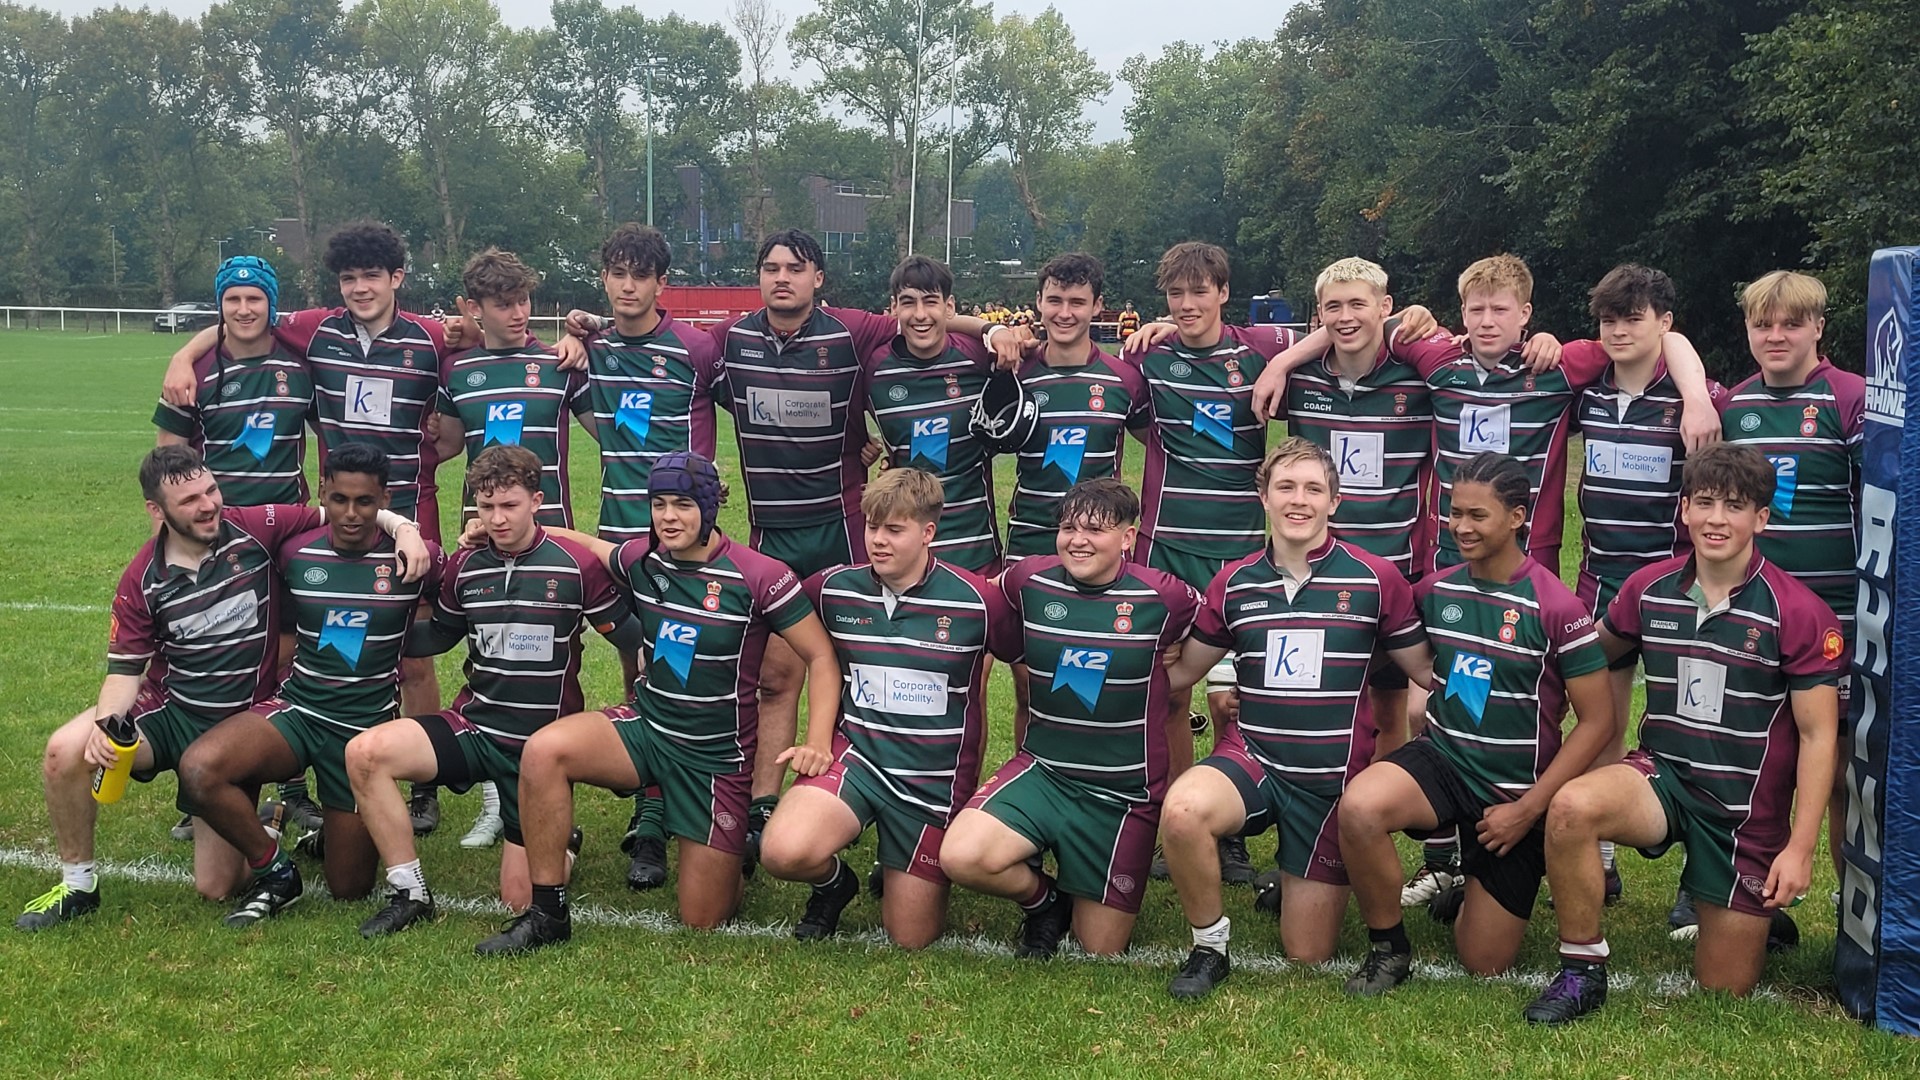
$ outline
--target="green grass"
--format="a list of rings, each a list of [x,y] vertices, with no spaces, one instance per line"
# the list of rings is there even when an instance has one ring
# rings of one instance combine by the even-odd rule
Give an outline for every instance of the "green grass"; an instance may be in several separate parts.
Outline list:
[[[918,956],[875,945],[876,906],[864,897],[847,912],[854,939],[805,949],[763,929],[798,917],[805,889],[755,878],[737,934],[671,930],[672,892],[628,893],[617,840],[627,806],[598,792],[582,791],[581,815],[589,840],[575,878],[575,902],[634,925],[581,922],[573,946],[508,963],[478,963],[469,949],[494,923],[473,905],[387,942],[362,943],[354,929],[372,906],[313,899],[259,930],[234,934],[179,880],[140,882],[109,869],[100,915],[35,938],[0,929],[0,1075],[105,1075],[143,1064],[168,1077],[298,1068],[308,1075],[609,1075],[670,1070],[723,1075],[792,1073],[861,1076],[985,1074],[1400,1076],[1733,1077],[1779,1072],[1798,1077],[1920,1076],[1920,1046],[1851,1024],[1831,1001],[1831,868],[1817,860],[1812,902],[1796,910],[1806,943],[1770,964],[1762,994],[1746,1001],[1679,991],[1692,956],[1663,933],[1679,860],[1649,862],[1622,852],[1628,899],[1607,916],[1620,987],[1602,1015],[1569,1031],[1529,1030],[1517,1013],[1554,960],[1552,922],[1542,907],[1514,978],[1489,983],[1429,976],[1371,1004],[1344,999],[1335,974],[1280,965],[1277,928],[1252,914],[1248,890],[1228,891],[1241,967],[1222,991],[1200,1005],[1176,1006],[1163,987],[1188,938],[1170,886],[1152,885],[1130,961],[1020,965],[982,945],[1010,941],[1018,925],[1012,904],[957,892],[949,941]],[[126,560],[148,532],[132,473],[152,437],[148,421],[169,338],[13,332],[0,340],[0,648],[0,902],[21,905],[53,880],[21,852],[51,852],[37,771],[46,732],[92,700],[101,674],[109,595]],[[102,813],[101,858],[179,879],[190,865],[189,847],[167,839],[174,785],[165,778]],[[453,897],[490,898],[497,855],[457,847],[478,800],[448,799],[448,824],[421,849],[438,890]],[[612,651],[596,638],[588,664],[588,699],[612,702],[619,681]],[[991,766],[1009,754],[1010,691],[1002,670],[993,685]],[[1450,967],[1449,937],[1418,914],[1409,920],[1418,956]],[[575,462],[575,491],[597,491],[591,443]],[[1365,946],[1358,920],[1350,917],[1341,945],[1349,958]],[[722,516],[730,532],[745,535],[738,504]],[[1255,861],[1271,864],[1272,840],[1254,841]],[[723,469],[734,476],[730,438],[722,434]],[[442,686],[458,687],[454,660],[445,660]]]

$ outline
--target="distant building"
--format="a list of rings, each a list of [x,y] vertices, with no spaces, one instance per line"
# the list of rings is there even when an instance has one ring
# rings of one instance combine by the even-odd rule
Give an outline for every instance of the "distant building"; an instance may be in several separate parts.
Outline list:
[[[813,230],[827,255],[847,254],[866,237],[869,211],[874,202],[891,194],[883,186],[847,181],[837,181],[818,175],[810,175],[803,182],[815,210]],[[970,251],[975,219],[973,199],[957,199],[950,202],[956,252]],[[927,232],[945,233],[945,221],[925,220],[921,227]]]

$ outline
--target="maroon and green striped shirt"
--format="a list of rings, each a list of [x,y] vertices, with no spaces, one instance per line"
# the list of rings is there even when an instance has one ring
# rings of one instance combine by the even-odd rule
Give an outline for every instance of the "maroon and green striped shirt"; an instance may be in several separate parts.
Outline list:
[[[931,473],[941,480],[945,501],[933,546],[939,559],[975,573],[997,574],[1001,557],[992,491],[992,459],[985,446],[971,436],[970,411],[986,384],[994,360],[975,337],[950,333],[944,354],[927,361],[911,355],[903,338],[896,336],[886,349],[873,353],[864,381],[866,392],[863,407],[873,415],[892,467],[912,467]]]
[[[1006,548],[1011,559],[1056,553],[1059,502],[1073,485],[1085,480],[1119,477],[1126,429],[1138,429],[1148,421],[1146,384],[1136,365],[1095,348],[1087,365],[1049,366],[1043,353],[1024,362],[1018,376],[1038,408],[1039,419],[1033,436],[1017,455]]]
[[[541,460],[543,501],[536,515],[542,525],[571,528],[574,520],[570,495],[570,414],[575,415],[595,435],[593,409],[586,373],[560,371],[558,357],[545,345],[534,344],[502,350],[481,348],[464,351],[446,364],[437,409],[463,425],[468,464],[484,450],[495,445],[519,445],[533,452]],[[475,515],[471,490],[463,498],[465,517]]]
[[[183,409],[161,400],[153,415],[154,425],[186,440],[202,455],[228,506],[307,503],[310,493],[303,473],[307,426],[313,419],[313,387],[303,361],[275,338],[267,355],[237,360],[215,347],[193,363],[197,382],[195,403]]]
[[[369,551],[346,553],[337,551],[325,526],[282,543],[277,562],[290,602],[289,620],[298,638],[291,671],[275,697],[306,718],[354,733],[393,718],[398,701],[398,672],[405,643],[421,598],[437,592],[445,558],[438,546],[428,541],[432,562],[424,577],[404,583],[393,539],[383,535]]]
[[[646,535],[652,523],[647,481],[654,462],[664,454],[690,450],[713,461],[716,438],[713,392],[719,354],[709,334],[675,320],[663,308],[653,333],[629,341],[610,325],[587,342],[590,376],[589,394],[599,435],[602,486],[597,535],[614,543]]]

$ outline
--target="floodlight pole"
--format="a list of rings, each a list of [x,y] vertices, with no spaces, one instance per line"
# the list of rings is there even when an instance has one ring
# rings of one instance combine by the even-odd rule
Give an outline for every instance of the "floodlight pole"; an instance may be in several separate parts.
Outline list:
[[[654,60],[650,56],[645,62],[645,77],[647,122],[646,139],[646,158],[647,180],[646,188],[647,210],[647,223],[651,228],[655,223],[654,160],[653,138],[654,134],[653,93]]]
[[[918,9],[918,18],[915,43],[914,84],[914,98],[910,147],[911,156],[908,231],[906,253],[911,256],[914,252],[917,214],[917,180],[922,91],[922,67],[925,49],[924,39],[926,8],[925,0],[921,0]]]

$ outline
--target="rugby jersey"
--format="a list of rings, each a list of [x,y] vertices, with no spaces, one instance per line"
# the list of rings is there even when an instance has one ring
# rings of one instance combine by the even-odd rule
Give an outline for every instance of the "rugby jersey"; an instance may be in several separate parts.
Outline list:
[[[1607,609],[1602,625],[1617,637],[1640,644],[1647,671],[1647,702],[1640,729],[1640,744],[1690,789],[1700,794],[1719,820],[1734,827],[1751,821],[1785,833],[1794,799],[1799,742],[1789,692],[1836,684],[1845,672],[1847,649],[1836,618],[1826,604],[1805,586],[1756,551],[1751,555],[1744,582],[1723,605],[1705,613],[1693,559],[1685,555],[1665,560],[1634,573]],[[1821,813],[1820,805],[1802,812]]]
[[[633,604],[644,630],[642,677],[633,689],[636,717],[660,735],[664,752],[687,765],[709,773],[732,774],[751,769],[757,748],[759,676],[768,634],[786,630],[806,619],[813,610],[790,568],[715,531],[715,544],[707,562],[679,562],[647,540],[626,541],[610,560],[613,578]]]
[[[716,441],[713,393],[719,355],[709,334],[674,320],[666,310],[659,309],[660,321],[652,333],[628,340],[610,325],[586,343],[590,372],[589,393],[600,445],[602,486],[598,525],[599,538],[615,542],[645,536],[651,525],[648,479],[653,462],[667,453],[691,451],[713,461]]]
[[[1507,583],[1472,578],[1468,564],[1457,564],[1417,583],[1414,593],[1434,651],[1435,689],[1428,699],[1426,736],[1454,767],[1477,797],[1489,804],[1514,801],[1531,789],[1561,747],[1561,722],[1567,707],[1566,681],[1607,668],[1593,623],[1576,598],[1550,569],[1528,559]]]
[[[1141,495],[1143,511],[1136,559],[1144,564],[1156,543],[1202,558],[1228,560],[1258,550],[1265,538],[1265,516],[1253,478],[1266,451],[1266,425],[1251,411],[1252,387],[1269,359],[1293,344],[1294,332],[1277,326],[1225,327],[1217,345],[1191,350],[1175,336],[1149,350],[1139,361],[1151,409]]]
[[[319,510],[293,504],[224,508],[210,551],[195,571],[170,565],[159,545],[169,534],[164,530],[143,545],[120,579],[111,609],[108,655],[109,674],[146,676],[146,683],[197,716],[212,722],[248,708],[270,694],[278,661],[279,614],[273,555],[286,540],[317,527],[322,519]]]
[[[889,467],[914,467],[939,477],[945,500],[933,545],[937,555],[948,563],[976,573],[997,573],[1001,556],[992,493],[992,458],[986,447],[971,435],[970,413],[987,381],[994,359],[975,337],[950,333],[943,355],[929,361],[912,356],[903,337],[896,335],[887,348],[873,354],[864,380],[866,391],[863,407],[873,415],[888,453]]]
[[[1024,559],[1003,575],[1002,588],[1022,629],[1021,654],[1014,662],[1028,665],[1030,720],[1021,748],[1043,768],[1097,798],[1122,803],[1158,803],[1165,795],[1168,766],[1165,715],[1168,687],[1162,652],[1187,636],[1199,605],[1199,594],[1167,573],[1137,564],[1122,564],[1118,578],[1104,586],[1081,586],[1070,575],[1056,555]]]
[[[1397,567],[1357,546],[1330,537],[1309,555],[1310,573],[1289,598],[1286,573],[1272,558],[1271,547],[1225,566],[1210,584],[1192,630],[1194,639],[1232,652],[1240,703],[1238,719],[1223,722],[1220,739],[1239,743],[1274,776],[1328,797],[1338,796],[1349,779],[1372,761],[1377,734],[1366,676],[1382,650],[1416,647],[1426,640],[1410,587]]]
[[[594,424],[586,372],[559,370],[559,358],[548,348],[537,343],[506,349],[477,348],[459,353],[444,368],[437,409],[463,426],[468,464],[489,446],[520,445],[533,452],[542,462],[541,488],[545,499],[535,515],[540,524],[569,528],[574,524],[570,496],[570,413],[579,416],[583,424]],[[466,518],[477,513],[470,488],[463,493],[463,508]]]
[[[1415,540],[1421,524],[1421,501],[1430,477],[1433,440],[1433,416],[1428,384],[1416,368],[1392,357],[1384,340],[1373,367],[1349,387],[1334,368],[1332,350],[1292,371],[1286,382],[1286,420],[1288,433],[1309,439],[1330,454],[1338,472],[1340,503],[1332,516],[1333,535],[1390,562],[1403,576],[1412,577],[1415,566]]]
[[[1687,448],[1679,427],[1685,403],[1662,358],[1657,359],[1650,379],[1640,395],[1627,394],[1620,389],[1610,363],[1598,381],[1581,391],[1576,420],[1584,434],[1584,464],[1578,488],[1578,505],[1583,518],[1581,574],[1617,584],[1648,563],[1690,551],[1691,543],[1681,517],[1680,491]],[[1726,398],[1726,390],[1710,381],[1707,390],[1717,406]]]
[[[1426,377],[1432,395],[1435,463],[1422,573],[1428,573],[1461,563],[1448,526],[1454,473],[1468,460],[1487,450],[1512,457],[1524,466],[1529,480],[1528,516],[1520,541],[1534,560],[1558,574],[1564,514],[1567,451],[1576,399],[1584,388],[1598,380],[1610,361],[1597,342],[1572,342],[1564,347],[1558,369],[1534,376],[1516,346],[1490,372],[1443,329],[1417,342],[1393,346],[1395,353],[1409,359]]]
[[[291,670],[275,697],[302,716],[352,733],[392,718],[397,705],[398,673],[405,642],[420,600],[436,592],[446,558],[437,545],[427,542],[432,561],[423,578],[404,583],[393,539],[382,534],[368,551],[345,553],[335,548],[328,526],[286,540],[279,548],[278,567],[291,604],[289,621],[298,635]]]
[[[713,330],[721,349],[724,384],[721,399],[734,418],[750,521],[756,530],[817,525],[837,520],[859,521],[859,493],[867,472],[859,457],[868,439],[860,415],[864,395],[864,360],[889,342],[898,330],[897,320],[857,310],[816,306],[795,334],[783,338],[772,330],[764,308]]]
[[[1758,373],[1736,386],[1722,409],[1723,439],[1760,448],[1775,468],[1777,480],[1769,522],[1756,541],[1763,555],[1814,591],[1841,620],[1843,633],[1851,639],[1856,601],[1857,511],[1861,474],[1865,384],[1862,376],[1838,369],[1824,356],[1802,386],[1770,388]]]
[[[439,387],[441,360],[447,353],[444,328],[436,319],[396,312],[393,322],[363,348],[356,323],[344,307],[282,313],[274,333],[297,354],[304,356],[315,391],[314,404],[322,461],[329,449],[347,442],[368,442],[389,456],[391,511],[416,518],[418,505],[434,495],[431,443],[427,431]]]
[[[185,439],[201,453],[228,506],[307,503],[310,494],[303,472],[306,430],[313,413],[313,388],[303,361],[275,338],[267,355],[237,360],[216,347],[195,360],[196,394],[194,404],[184,409],[160,400],[152,419],[158,428]]]
[[[978,576],[934,558],[917,584],[893,595],[868,565],[836,567],[811,576],[804,585],[832,639],[845,683],[837,733],[847,741],[842,758],[862,764],[910,812],[928,824],[944,827],[977,787],[986,734],[985,685],[989,653],[1008,659],[1019,652],[1019,633],[1003,593]]]
[[[443,630],[466,635],[469,655],[465,665],[466,683],[450,707],[504,746],[514,751],[546,723],[582,709],[580,636],[583,617],[604,632],[623,622],[632,613],[626,594],[616,586],[603,563],[588,549],[537,527],[527,551],[509,554],[491,545],[458,551],[447,561],[431,617]]]
[[[1055,554],[1059,502],[1073,485],[1085,480],[1118,477],[1121,473],[1125,430],[1143,426],[1149,418],[1146,384],[1136,365],[1095,348],[1087,365],[1049,367],[1043,352],[1024,361],[1017,376],[1038,408],[1038,422],[1027,444],[1017,454],[1006,550],[1010,558]]]

